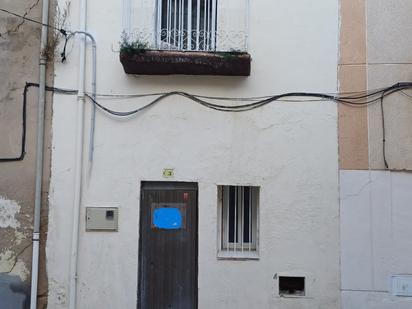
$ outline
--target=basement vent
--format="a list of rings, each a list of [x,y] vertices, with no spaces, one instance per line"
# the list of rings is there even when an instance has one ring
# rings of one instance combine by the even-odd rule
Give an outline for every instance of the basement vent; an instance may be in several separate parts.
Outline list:
[[[279,295],[282,296],[304,296],[305,294],[305,278],[303,277],[298,277],[280,276],[279,279]]]
[[[392,276],[392,294],[396,296],[408,297],[412,297],[412,275],[394,275],[396,276]]]

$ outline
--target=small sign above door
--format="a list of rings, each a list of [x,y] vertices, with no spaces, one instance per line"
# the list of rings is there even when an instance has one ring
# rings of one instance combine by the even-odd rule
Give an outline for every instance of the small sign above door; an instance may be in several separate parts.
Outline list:
[[[169,168],[165,168],[164,170],[163,168],[163,172],[162,174],[163,178],[173,178],[174,176],[174,169]]]

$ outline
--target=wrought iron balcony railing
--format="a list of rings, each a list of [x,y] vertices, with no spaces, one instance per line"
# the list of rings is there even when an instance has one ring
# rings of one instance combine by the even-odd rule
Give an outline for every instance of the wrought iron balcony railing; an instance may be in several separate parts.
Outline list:
[[[151,49],[179,51],[230,52],[246,52],[248,48],[248,0],[157,0],[152,8],[153,13],[148,16],[155,16],[150,22],[150,18],[143,17],[129,34],[133,39],[145,42]],[[140,12],[147,14],[151,9],[146,0],[140,0],[142,6]],[[139,11],[137,7],[137,14],[140,15]]]

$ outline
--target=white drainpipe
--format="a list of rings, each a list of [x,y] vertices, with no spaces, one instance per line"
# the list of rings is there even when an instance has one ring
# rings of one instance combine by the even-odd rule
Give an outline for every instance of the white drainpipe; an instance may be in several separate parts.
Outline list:
[[[33,235],[32,240],[33,244],[32,251],[31,287],[30,306],[31,309],[37,309],[38,270],[39,266],[39,251],[40,229],[40,225],[42,197],[43,160],[44,154],[44,122],[46,98],[45,94],[46,78],[46,64],[47,62],[42,52],[46,47],[48,39],[48,27],[44,25],[48,23],[49,7],[49,0],[43,0],[42,7],[42,22],[43,24],[41,33],[40,50],[39,75],[38,106],[37,129],[36,160],[35,191],[34,219],[33,226]]]
[[[76,136],[75,157],[74,191],[73,210],[73,217],[71,246],[70,265],[69,294],[69,309],[76,309],[77,275],[78,248],[79,232],[79,228],[82,188],[82,170],[84,117],[85,91],[85,76],[86,44],[86,36],[84,35],[80,44],[79,71],[78,91],[77,102]],[[80,0],[80,24],[79,31],[86,32],[87,0]]]

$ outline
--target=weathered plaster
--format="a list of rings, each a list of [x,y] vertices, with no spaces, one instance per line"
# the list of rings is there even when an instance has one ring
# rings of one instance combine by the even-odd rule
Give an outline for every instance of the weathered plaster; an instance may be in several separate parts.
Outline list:
[[[30,273],[26,265],[23,261],[20,260],[16,262],[11,273],[17,276],[24,282],[26,282],[28,278],[29,280]]]
[[[10,271],[14,262],[14,252],[10,250],[5,250],[4,252],[0,253],[0,271],[1,273]]]
[[[15,253],[16,252],[9,250],[7,250],[2,253],[0,253],[0,273],[5,273],[15,275],[19,277],[23,282],[27,280],[30,274],[23,260],[20,259],[20,255]]]
[[[16,228],[20,227],[20,223],[17,221],[16,216],[20,211],[20,205],[15,201],[9,200],[2,196],[0,196],[0,228]]]
[[[26,155],[23,161],[18,162],[0,163],[0,253],[3,257],[0,267],[5,273],[0,275],[0,308],[23,308],[16,305],[22,298],[21,293],[26,293],[26,301],[28,297],[31,265],[31,239],[34,198],[35,151],[37,120],[37,90],[33,88],[28,92],[27,113]],[[0,132],[0,157],[14,157],[20,155],[21,137],[22,94],[25,82],[38,82],[38,74],[40,42],[40,26],[29,22],[24,22],[18,31],[0,37]],[[50,123],[51,112],[50,105],[46,105],[45,164],[43,186],[43,205],[41,235],[41,247],[40,264],[44,266],[44,244],[47,227],[47,196],[48,192]],[[36,4],[36,0],[21,1],[3,0],[2,7],[22,15],[30,5]],[[0,12],[0,32],[3,33],[22,21],[18,18]],[[39,294],[47,294],[47,286],[46,273],[44,267],[40,269],[39,286]],[[41,20],[41,13],[42,1],[38,2],[29,13],[27,17],[37,20]],[[10,284],[20,289],[19,293],[15,293],[9,288]],[[39,308],[43,309],[44,299],[39,302]],[[51,85],[52,78],[49,71],[48,84]],[[17,303],[11,303],[13,297],[17,298]],[[14,268],[9,275],[10,267]]]

